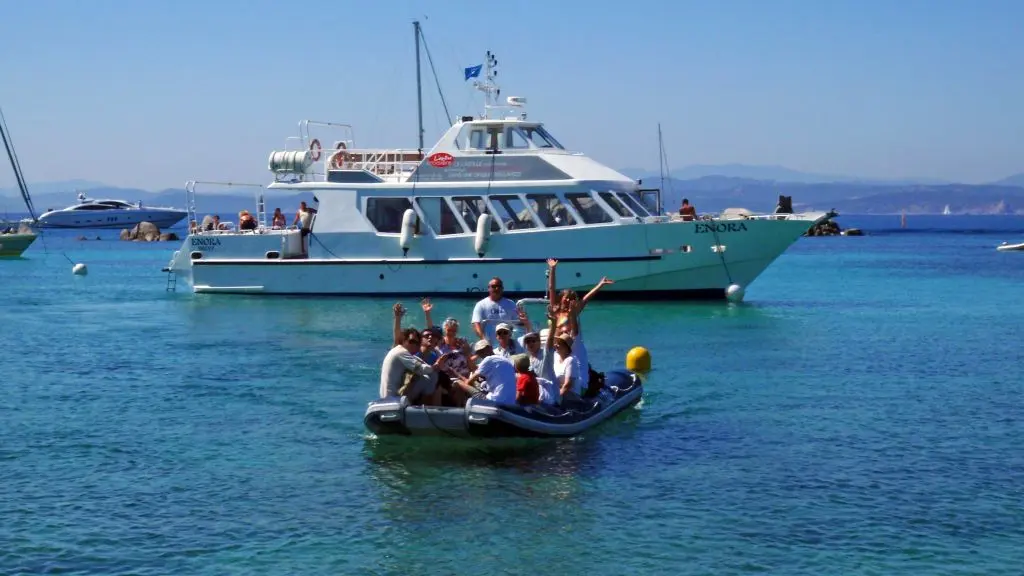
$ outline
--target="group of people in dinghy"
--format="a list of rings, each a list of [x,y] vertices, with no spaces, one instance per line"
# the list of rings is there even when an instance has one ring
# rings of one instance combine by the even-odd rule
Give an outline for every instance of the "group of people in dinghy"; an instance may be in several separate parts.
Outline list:
[[[464,407],[468,398],[484,398],[503,405],[557,405],[568,408],[600,392],[602,377],[590,367],[579,319],[586,304],[603,287],[614,282],[605,277],[581,299],[574,290],[555,291],[557,260],[548,259],[548,287],[547,328],[536,331],[525,311],[505,296],[502,280],[496,277],[488,282],[488,295],[474,306],[471,322],[477,340],[473,345],[459,334],[459,321],[449,316],[439,327],[432,323],[433,304],[426,298],[421,303],[427,328],[401,327],[406,309],[398,302],[394,307],[394,346],[385,357],[381,371],[380,398],[406,396],[413,405]],[[517,320],[523,325],[526,333],[522,337],[515,338],[512,323]]]

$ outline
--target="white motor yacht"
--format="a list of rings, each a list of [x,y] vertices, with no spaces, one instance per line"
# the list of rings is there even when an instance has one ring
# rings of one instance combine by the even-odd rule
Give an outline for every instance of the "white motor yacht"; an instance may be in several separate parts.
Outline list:
[[[615,281],[602,291],[602,299],[742,299],[745,288],[810,227],[829,216],[824,212],[797,214],[755,214],[740,209],[717,215],[680,216],[663,214],[659,189],[642,189],[638,182],[559,142],[542,123],[527,118],[524,98],[510,97],[499,106],[493,55],[488,51],[484,79],[476,84],[485,94],[484,114],[458,118],[431,150],[415,150],[358,148],[350,124],[302,121],[289,150],[271,152],[268,163],[275,180],[266,188],[291,194],[307,193],[317,201],[309,232],[267,227],[262,192],[258,193],[256,229],[238,230],[204,225],[192,230],[165,270],[184,279],[195,293],[416,296],[483,296],[490,277],[501,277],[509,297],[544,294],[546,259],[559,259],[559,283],[576,289],[590,288],[605,275]],[[201,221],[195,210],[197,182],[186,184],[186,202],[190,221]],[[325,148],[310,129],[336,131]]]
[[[38,223],[42,228],[110,228],[117,229],[131,227],[142,222],[150,222],[162,229],[172,227],[184,218],[188,212],[177,208],[150,206],[144,206],[142,202],[130,203],[123,200],[107,199],[90,199],[80,192],[77,197],[80,203],[62,209],[50,210],[39,216]]]

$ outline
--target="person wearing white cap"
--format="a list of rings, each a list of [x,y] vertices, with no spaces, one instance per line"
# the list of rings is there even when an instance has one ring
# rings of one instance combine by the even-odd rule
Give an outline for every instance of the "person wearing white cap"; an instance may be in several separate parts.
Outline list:
[[[524,347],[522,339],[517,340],[513,335],[513,325],[506,323],[499,323],[495,329],[495,334],[497,343],[494,347],[494,354],[508,358],[524,352]]]
[[[469,397],[491,400],[497,404],[516,405],[516,374],[514,366],[510,359],[494,354],[493,348],[487,340],[481,339],[472,347],[477,359],[477,370],[467,378],[461,378],[455,381]],[[482,381],[483,386],[475,385]]]

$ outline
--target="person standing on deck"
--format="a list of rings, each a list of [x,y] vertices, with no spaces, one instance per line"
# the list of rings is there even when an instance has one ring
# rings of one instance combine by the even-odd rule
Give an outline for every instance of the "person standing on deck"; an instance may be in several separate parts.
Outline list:
[[[479,338],[487,340],[493,344],[496,340],[496,328],[498,323],[505,322],[511,323],[520,317],[515,303],[504,296],[503,283],[499,277],[493,277],[488,284],[488,296],[480,300],[474,307],[471,320],[474,330]]]
[[[303,245],[303,254],[308,257],[309,251],[308,241],[307,237],[311,232],[311,226],[315,210],[308,208],[305,201],[301,201],[300,206],[293,221],[293,225],[299,224]]]

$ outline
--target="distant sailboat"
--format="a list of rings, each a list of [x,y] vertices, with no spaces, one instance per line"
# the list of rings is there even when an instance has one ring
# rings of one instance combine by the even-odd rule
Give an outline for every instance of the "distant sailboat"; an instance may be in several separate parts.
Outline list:
[[[951,213],[950,206],[947,204],[945,207],[943,211],[943,215],[950,215]]]
[[[5,222],[0,229],[0,257],[20,257],[25,250],[34,242],[37,236],[29,227],[22,223],[9,224]],[[36,222],[36,215],[21,171],[10,135],[1,110],[0,113],[0,134],[20,191],[33,224]]]
[[[901,228],[906,228],[906,214],[904,210],[901,214],[901,218],[900,220],[901,224]]]

